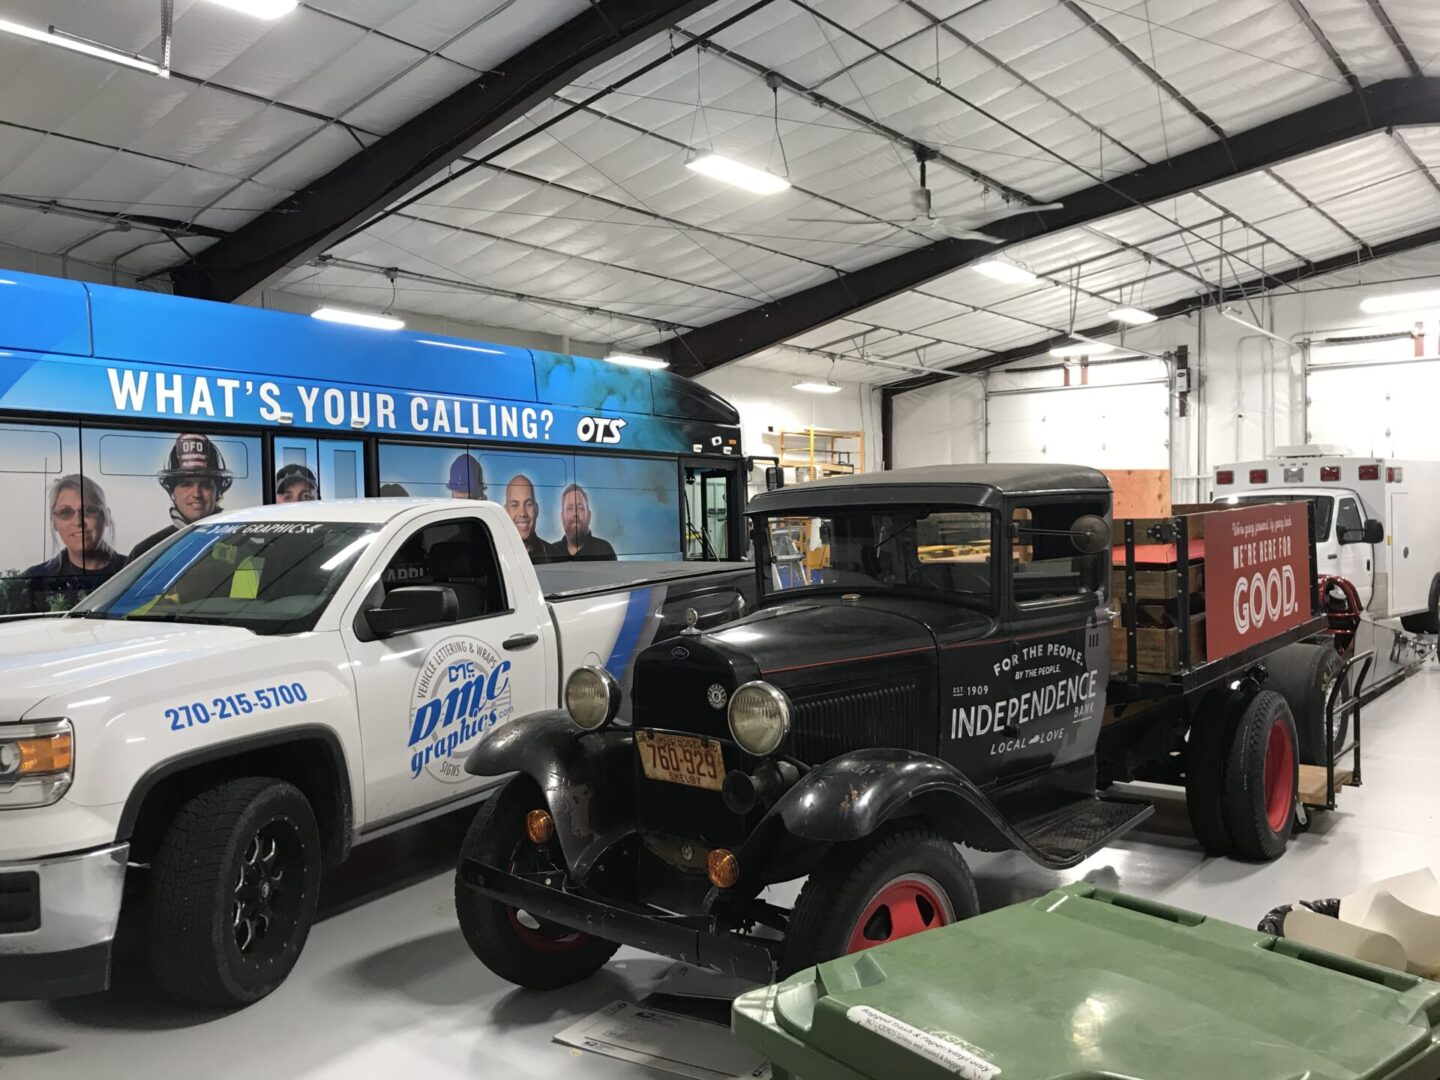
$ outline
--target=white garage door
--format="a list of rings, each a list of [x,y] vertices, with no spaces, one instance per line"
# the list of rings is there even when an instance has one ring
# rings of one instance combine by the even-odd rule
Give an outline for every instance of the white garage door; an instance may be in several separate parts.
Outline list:
[[[1342,369],[1330,371],[1312,367],[1308,382],[1309,409],[1308,414],[1309,441],[1344,446],[1356,454],[1428,460],[1440,457],[1436,449],[1436,430],[1440,415],[1440,361]]]
[[[1167,387],[1162,383],[1133,386],[1100,386],[1018,394],[992,393],[988,402],[990,462],[1068,463],[1100,468],[1169,469]]]

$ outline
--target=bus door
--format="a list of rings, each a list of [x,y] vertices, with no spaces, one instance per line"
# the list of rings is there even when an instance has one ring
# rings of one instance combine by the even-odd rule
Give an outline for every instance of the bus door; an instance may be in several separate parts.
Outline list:
[[[708,463],[688,463],[684,466],[685,556],[686,560],[727,560],[743,558],[743,550],[739,550],[739,516],[741,508],[735,496],[739,482],[739,465]]]
[[[275,435],[273,441],[275,475],[271,479],[275,502],[299,501],[307,498],[328,500],[363,497],[366,492],[363,445],[361,441]]]

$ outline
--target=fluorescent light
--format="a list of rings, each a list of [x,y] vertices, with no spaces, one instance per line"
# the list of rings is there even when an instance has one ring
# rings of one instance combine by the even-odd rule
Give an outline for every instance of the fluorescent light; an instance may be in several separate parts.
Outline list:
[[[1075,343],[1055,347],[1050,350],[1050,355],[1059,358],[1079,357],[1105,354],[1111,352],[1117,347],[1113,344],[1086,339]]]
[[[1028,284],[1036,282],[1038,278],[1034,274],[1012,262],[991,258],[972,264],[971,268],[984,275],[1000,282],[1011,284]]]
[[[719,154],[710,153],[687,162],[686,167],[694,171],[759,195],[774,194],[791,188],[790,181],[764,170],[754,168]]]
[[[821,383],[810,381],[803,381],[793,384],[792,389],[804,392],[820,394],[833,394],[841,391],[842,387],[830,381]]]
[[[429,339],[418,339],[417,343],[432,346],[492,355],[505,355],[503,351],[495,349]]]
[[[1233,307],[1226,306],[1219,309],[1221,316],[1262,336],[1273,339],[1293,347],[1293,342],[1281,336],[1263,328],[1246,319]]]
[[[668,368],[669,362],[661,359],[637,354],[616,353],[603,358],[610,363],[625,366],[656,370]]]
[[[391,316],[323,306],[312,313],[312,317],[325,321],[382,330],[401,330],[405,325],[404,321]]]
[[[1440,291],[1431,291],[1397,294],[1385,296],[1369,297],[1361,301],[1360,308],[1364,313],[1377,314],[1414,311],[1427,308],[1440,307]]]
[[[1119,322],[1129,325],[1140,325],[1156,322],[1158,317],[1151,312],[1131,306],[1123,306],[1112,309],[1109,314],[1112,318]]]
[[[298,4],[298,0],[210,0],[212,2],[257,18],[271,20],[278,18],[294,10]]]
[[[0,31],[44,43],[49,44],[139,70],[165,78],[169,78],[169,71],[154,61],[63,33],[52,29],[42,30],[0,18]]]

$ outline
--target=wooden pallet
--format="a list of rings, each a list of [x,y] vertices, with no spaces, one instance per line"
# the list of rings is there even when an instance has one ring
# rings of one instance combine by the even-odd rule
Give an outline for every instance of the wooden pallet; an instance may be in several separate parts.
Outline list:
[[[1327,791],[1327,772],[1324,766],[1301,764],[1299,768],[1299,801],[1304,805],[1323,806],[1328,804]],[[1353,776],[1352,770],[1347,768],[1343,769],[1337,766],[1335,770],[1335,780],[1337,797],[1341,788],[1350,783]]]

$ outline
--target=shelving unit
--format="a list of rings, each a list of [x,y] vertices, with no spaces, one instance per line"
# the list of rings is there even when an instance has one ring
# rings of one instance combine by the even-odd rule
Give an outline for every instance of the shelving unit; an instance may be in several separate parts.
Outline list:
[[[796,469],[796,483],[835,475],[850,475],[863,472],[864,454],[864,432],[811,428],[801,430],[780,432],[780,463],[781,467]]]

